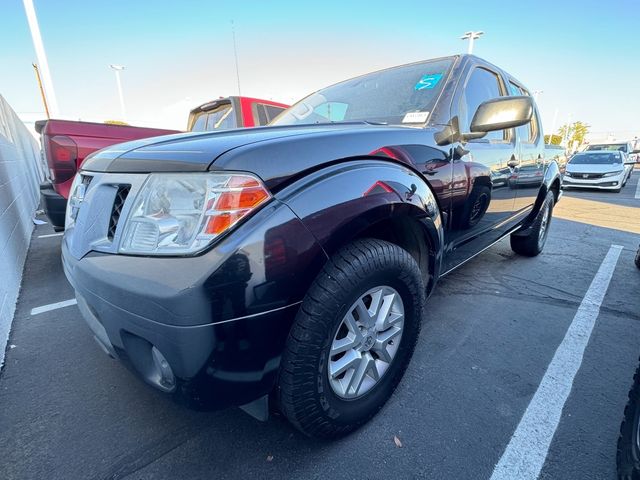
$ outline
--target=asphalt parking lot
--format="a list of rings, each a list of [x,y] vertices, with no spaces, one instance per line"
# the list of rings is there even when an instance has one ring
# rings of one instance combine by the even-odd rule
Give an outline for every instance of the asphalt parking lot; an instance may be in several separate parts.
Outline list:
[[[442,280],[428,304],[428,313],[412,363],[395,395],[373,421],[347,438],[329,443],[304,438],[278,415],[261,424],[238,409],[207,413],[184,410],[136,379],[124,367],[100,352],[75,305],[40,312],[34,309],[74,298],[60,266],[60,238],[45,224],[34,231],[5,364],[0,375],[0,479],[46,478],[50,479],[269,478],[400,478],[475,479],[490,478],[536,393],[555,354],[612,245],[622,246],[609,284],[540,475],[541,479],[615,479],[615,453],[619,424],[640,351],[640,273],[632,263],[640,238],[640,174],[638,170],[621,193],[567,191],[556,210],[544,254],[532,259],[516,256],[504,240]]]

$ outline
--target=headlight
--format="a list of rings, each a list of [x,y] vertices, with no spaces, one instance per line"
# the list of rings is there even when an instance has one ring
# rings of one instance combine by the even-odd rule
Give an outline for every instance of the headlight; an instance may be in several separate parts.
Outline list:
[[[119,250],[122,253],[130,253],[150,255],[169,255],[195,253],[203,249],[215,238],[230,228],[261,204],[269,199],[270,195],[259,179],[248,174],[197,173],[199,174],[153,174],[149,176],[136,198],[124,225],[124,231]]]
[[[610,172],[603,174],[603,177],[609,177],[618,176],[624,172],[624,170],[617,170],[619,171]]]
[[[65,229],[68,230],[74,226],[80,204],[84,200],[84,196],[86,189],[86,184],[83,180],[83,175],[79,173],[75,177],[69,191],[69,197],[67,202],[65,218]]]
[[[565,171],[564,175],[568,177],[572,177],[572,176],[571,172],[565,170]]]

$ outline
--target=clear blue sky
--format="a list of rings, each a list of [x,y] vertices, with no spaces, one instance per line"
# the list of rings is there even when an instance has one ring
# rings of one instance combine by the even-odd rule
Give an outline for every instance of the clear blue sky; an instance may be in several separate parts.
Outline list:
[[[34,0],[62,116],[98,121],[120,117],[116,86],[110,63],[124,64],[123,86],[130,122],[136,124],[185,128],[187,109],[205,100],[237,93],[230,21],[235,21],[242,93],[291,103],[315,89],[358,74],[389,66],[466,51],[466,43],[458,38],[466,30],[484,30],[486,35],[478,41],[474,52],[509,71],[533,90],[544,90],[538,99],[546,130],[550,130],[556,107],[559,113],[556,127],[569,116],[590,123],[594,132],[613,131],[640,135],[640,4],[637,0],[561,2],[544,0],[518,1],[332,1],[313,2],[257,1],[124,1]],[[36,60],[21,0],[0,1],[0,92],[19,113],[43,111],[31,64]]]

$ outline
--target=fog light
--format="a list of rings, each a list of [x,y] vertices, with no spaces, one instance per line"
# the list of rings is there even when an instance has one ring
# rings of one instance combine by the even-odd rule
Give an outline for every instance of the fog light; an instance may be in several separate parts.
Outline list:
[[[159,374],[159,377],[158,381],[160,385],[168,390],[172,390],[175,385],[175,377],[170,366],[168,362],[159,350],[154,346],[151,351],[154,364]]]
[[[612,182],[614,186],[618,185],[618,183],[619,182],[616,181]]]

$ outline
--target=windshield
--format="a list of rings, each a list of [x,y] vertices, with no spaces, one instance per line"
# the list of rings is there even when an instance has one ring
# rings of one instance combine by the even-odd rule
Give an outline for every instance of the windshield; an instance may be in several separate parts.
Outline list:
[[[230,104],[226,104],[211,110],[200,112],[195,115],[190,131],[197,132],[232,129],[236,127],[236,121],[232,106]]]
[[[571,158],[569,163],[573,165],[582,164],[622,164],[622,156],[618,153],[597,153],[585,153],[577,154]]]
[[[589,145],[586,150],[589,151],[620,151],[627,152],[627,144],[595,144],[593,145]]]
[[[447,73],[452,63],[452,58],[445,58],[396,67],[368,74],[336,84],[312,94],[286,110],[273,121],[270,125],[289,125],[360,121],[390,124],[424,124],[445,82]]]

